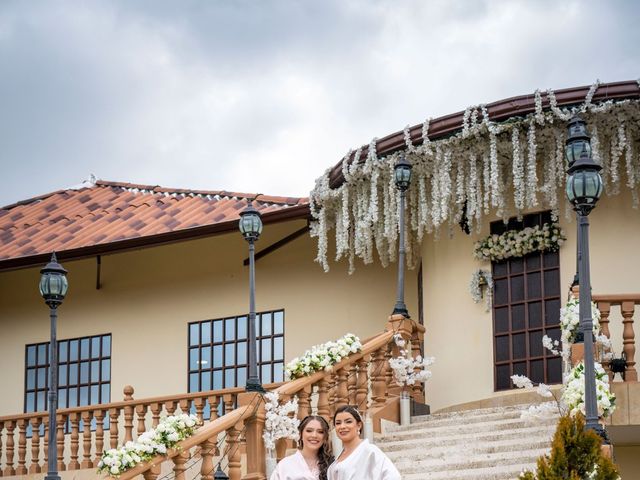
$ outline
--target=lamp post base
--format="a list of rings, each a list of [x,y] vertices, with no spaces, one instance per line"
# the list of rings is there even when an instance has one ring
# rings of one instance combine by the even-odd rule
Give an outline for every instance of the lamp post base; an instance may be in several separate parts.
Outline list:
[[[401,315],[405,317],[406,318],[410,318],[410,316],[407,309],[405,304],[401,303],[396,303],[393,310],[392,315]]]
[[[247,392],[255,392],[263,394],[267,392],[266,391],[258,378],[249,378],[246,383],[245,390]]]
[[[50,471],[44,478],[44,480],[61,480],[61,478],[58,474],[57,472],[51,473]]]

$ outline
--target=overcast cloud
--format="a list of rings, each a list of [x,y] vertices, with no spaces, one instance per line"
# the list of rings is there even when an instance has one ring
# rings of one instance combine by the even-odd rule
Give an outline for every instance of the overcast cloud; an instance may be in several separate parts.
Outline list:
[[[0,9],[0,206],[79,183],[92,173],[101,179],[196,189],[219,189],[299,196],[307,195],[316,177],[339,160],[347,150],[424,120],[480,104],[541,89],[589,85],[597,78],[605,82],[639,78],[640,2],[630,1],[351,0],[321,1],[266,0],[84,1],[1,1]]]

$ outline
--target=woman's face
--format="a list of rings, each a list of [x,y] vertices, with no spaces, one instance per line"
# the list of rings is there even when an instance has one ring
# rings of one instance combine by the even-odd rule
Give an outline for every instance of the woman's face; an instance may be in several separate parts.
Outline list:
[[[308,448],[312,450],[317,450],[321,448],[325,439],[326,433],[320,421],[316,420],[310,420],[303,429],[302,434],[302,441],[304,448]]]
[[[347,412],[340,412],[335,418],[334,425],[335,423],[335,429],[339,439],[343,442],[348,443],[359,436],[360,425],[351,413]]]

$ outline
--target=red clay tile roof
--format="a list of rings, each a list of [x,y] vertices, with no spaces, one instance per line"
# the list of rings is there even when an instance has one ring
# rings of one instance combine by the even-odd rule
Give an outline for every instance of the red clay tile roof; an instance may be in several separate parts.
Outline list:
[[[55,250],[62,259],[78,258],[114,251],[180,240],[235,230],[240,213],[253,199],[253,205],[262,215],[265,223],[309,216],[308,198],[281,197],[222,191],[203,191],[172,189],[160,187],[98,180],[95,184],[83,188],[62,190],[0,208],[0,270],[42,264]]]

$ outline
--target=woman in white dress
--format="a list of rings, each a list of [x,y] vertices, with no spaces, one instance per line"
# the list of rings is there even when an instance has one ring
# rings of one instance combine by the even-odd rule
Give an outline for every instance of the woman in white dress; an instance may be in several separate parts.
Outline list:
[[[300,437],[296,453],[281,460],[272,474],[269,480],[327,480],[327,471],[329,466],[333,461],[329,440],[329,425],[325,419],[320,416],[311,415],[304,418],[299,426]]]
[[[343,450],[329,468],[328,473],[328,480],[401,480],[400,474],[392,462],[379,448],[360,438],[363,423],[360,415],[354,406],[344,406],[337,409],[334,418],[334,424],[338,438],[342,441]]]

